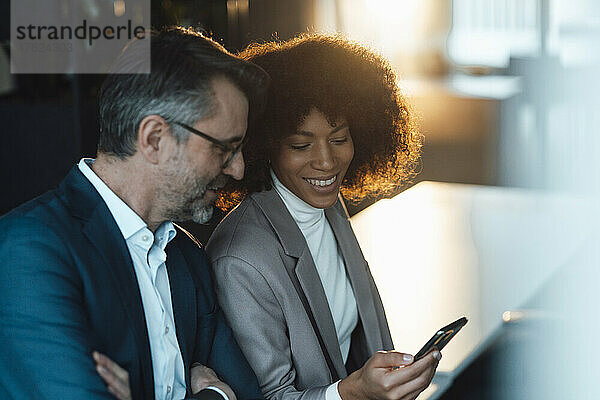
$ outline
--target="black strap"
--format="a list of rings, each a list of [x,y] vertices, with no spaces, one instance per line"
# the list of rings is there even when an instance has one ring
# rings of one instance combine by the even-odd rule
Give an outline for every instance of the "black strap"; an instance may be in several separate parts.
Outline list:
[[[333,382],[340,380],[329,353],[326,348],[323,339],[319,330],[316,323],[315,319],[305,294],[295,274],[288,268],[284,267],[288,274],[300,299],[307,314],[311,323],[314,332],[317,337],[322,352],[326,360]]]

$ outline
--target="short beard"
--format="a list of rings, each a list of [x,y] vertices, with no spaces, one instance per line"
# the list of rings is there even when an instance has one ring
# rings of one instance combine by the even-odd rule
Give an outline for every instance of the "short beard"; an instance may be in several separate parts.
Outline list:
[[[204,224],[209,222],[213,216],[214,208],[212,205],[206,206],[208,205],[206,205],[194,210],[192,213],[192,220],[197,223],[200,224]]]
[[[188,164],[182,151],[178,151],[172,158],[169,165],[163,174],[164,178],[164,184],[161,196],[161,202],[164,208],[163,217],[167,220],[179,222],[192,220],[197,223],[203,224],[208,222],[212,218],[213,212],[213,208],[212,204],[206,204],[204,198],[209,183],[206,179],[195,176]]]

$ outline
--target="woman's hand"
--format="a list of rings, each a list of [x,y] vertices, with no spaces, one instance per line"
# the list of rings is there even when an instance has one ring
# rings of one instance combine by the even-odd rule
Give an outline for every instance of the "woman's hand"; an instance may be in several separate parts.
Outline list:
[[[442,355],[438,350],[434,350],[414,363],[411,355],[393,351],[387,352],[378,352],[367,361],[363,367],[339,382],[338,390],[343,400],[360,399],[414,400],[425,389],[429,386]]]
[[[96,362],[96,369],[107,385],[108,390],[120,400],[131,400],[131,394],[129,382],[129,376],[128,372],[103,354],[93,351],[93,357]]]

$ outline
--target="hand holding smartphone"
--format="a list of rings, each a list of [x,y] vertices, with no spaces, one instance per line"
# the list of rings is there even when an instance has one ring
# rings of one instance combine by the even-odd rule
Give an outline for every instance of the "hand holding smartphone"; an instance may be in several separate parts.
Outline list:
[[[443,327],[436,332],[432,337],[419,351],[414,357],[415,361],[421,358],[427,354],[434,347],[441,351],[444,346],[453,338],[468,321],[466,317],[462,317],[448,325]]]

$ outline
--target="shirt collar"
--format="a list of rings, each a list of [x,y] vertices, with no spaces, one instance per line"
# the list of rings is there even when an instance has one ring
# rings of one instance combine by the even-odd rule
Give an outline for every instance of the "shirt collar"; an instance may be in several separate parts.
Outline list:
[[[167,244],[174,238],[176,234],[176,230],[173,223],[170,221],[164,221],[157,229],[155,235],[155,240],[157,244],[160,248],[164,250]]]
[[[97,176],[90,166],[96,160],[89,158],[82,158],[78,165],[81,172],[90,182],[98,192],[107,206],[122,234],[126,241],[142,229],[147,228],[147,224]],[[176,233],[174,226],[171,221],[165,221],[157,229],[155,237],[162,241],[160,244],[163,249],[170,240],[172,240]],[[166,241],[162,240],[166,236]]]

